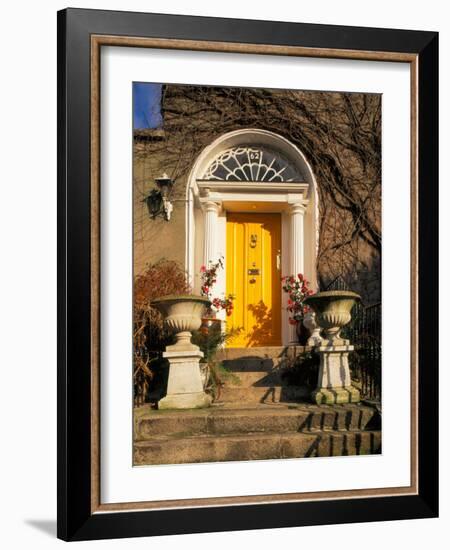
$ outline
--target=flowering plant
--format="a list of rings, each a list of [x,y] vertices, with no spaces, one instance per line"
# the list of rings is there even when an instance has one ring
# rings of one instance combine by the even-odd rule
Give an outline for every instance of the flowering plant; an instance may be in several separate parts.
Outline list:
[[[211,299],[212,288],[217,281],[217,273],[219,269],[223,269],[224,265],[223,262],[223,258],[219,258],[217,262],[211,263],[209,267],[202,265],[200,269],[201,275],[201,295]],[[212,305],[216,311],[225,310],[227,316],[231,315],[233,308],[233,301],[235,297],[233,294],[229,294],[223,298],[216,297],[211,300]]]
[[[226,297],[222,298],[215,298],[212,300],[212,304],[217,311],[219,311],[222,309],[226,310],[225,311],[227,316],[231,315],[233,311],[233,305],[234,295],[230,294],[229,293]]]
[[[309,311],[309,307],[302,304],[306,297],[315,293],[309,288],[309,281],[299,272],[296,277],[293,275],[282,277],[283,286],[282,287],[284,292],[288,293],[288,302],[287,309],[291,314],[291,318],[289,319],[289,323],[294,325],[301,321],[306,313]]]
[[[208,268],[203,264],[200,269],[201,275],[201,292],[202,296],[210,297],[211,290],[213,286],[217,280],[217,273],[219,269],[223,269],[223,258],[219,258],[216,263],[210,263],[210,266]]]

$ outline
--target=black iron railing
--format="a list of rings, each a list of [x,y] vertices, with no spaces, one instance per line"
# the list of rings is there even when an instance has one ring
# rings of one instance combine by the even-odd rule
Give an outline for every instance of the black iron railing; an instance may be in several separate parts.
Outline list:
[[[348,338],[355,347],[355,351],[349,355],[349,360],[353,378],[360,383],[362,396],[368,399],[381,400],[381,344],[382,340],[381,317],[381,303],[366,306],[359,301],[352,309],[352,321],[341,330],[342,337]],[[351,290],[340,275],[331,284],[327,286],[326,290]]]

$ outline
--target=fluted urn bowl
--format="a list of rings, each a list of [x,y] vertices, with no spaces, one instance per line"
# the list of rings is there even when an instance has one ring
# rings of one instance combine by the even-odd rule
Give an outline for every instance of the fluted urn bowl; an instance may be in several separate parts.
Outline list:
[[[351,311],[356,302],[361,299],[357,293],[350,291],[337,291],[326,291],[320,292],[308,297],[304,300],[304,304],[310,306],[316,314],[316,321],[323,330],[324,335],[328,340],[330,345],[336,345],[343,343],[340,339],[340,332],[343,327],[351,321]]]
[[[169,295],[153,300],[151,304],[154,307],[162,314],[165,325],[175,336],[175,345],[166,347],[175,351],[178,350],[198,349],[198,346],[193,345],[191,342],[192,331],[198,330],[202,323],[202,318],[205,312],[210,305],[209,299],[203,296],[187,295]]]

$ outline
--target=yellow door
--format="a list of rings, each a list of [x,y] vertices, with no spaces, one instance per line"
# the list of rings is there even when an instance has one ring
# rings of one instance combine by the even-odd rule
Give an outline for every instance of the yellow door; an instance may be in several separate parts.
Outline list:
[[[228,347],[252,347],[281,345],[281,279],[280,264],[281,238],[281,214],[255,213],[230,213],[227,217],[227,242],[226,275],[227,292],[235,295],[233,312],[227,322],[227,328],[240,329],[239,333],[228,342]]]

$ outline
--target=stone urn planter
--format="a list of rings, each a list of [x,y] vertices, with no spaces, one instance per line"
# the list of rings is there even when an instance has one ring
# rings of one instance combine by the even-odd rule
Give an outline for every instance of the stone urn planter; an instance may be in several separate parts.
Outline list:
[[[312,401],[318,404],[356,403],[360,401],[359,390],[352,386],[348,360],[348,356],[354,349],[348,340],[340,338],[340,332],[343,327],[350,322],[352,306],[361,298],[358,294],[350,291],[324,291],[306,298],[304,303],[312,308],[316,315],[315,320],[322,330],[324,338],[314,348],[320,358],[320,363],[317,388],[311,394]]]
[[[203,316],[210,304],[209,299],[203,296],[185,295],[169,295],[153,300],[151,305],[157,309],[162,315],[166,326],[174,335],[176,340],[175,344],[167,347],[166,351],[173,350],[173,351],[192,350],[199,350],[198,346],[191,343],[192,331],[198,330],[202,323]]]
[[[324,291],[315,294],[306,298],[304,303],[312,308],[316,315],[316,321],[323,330],[324,336],[328,339],[329,345],[334,345],[347,343],[340,338],[340,332],[343,327],[351,321],[351,311],[356,302],[360,300],[360,296],[354,292],[350,291]]]
[[[176,296],[171,295],[156,299],[152,302],[152,306],[158,309],[163,316],[165,324],[175,336],[176,341],[174,345],[167,346],[163,355],[169,362],[169,372],[167,388],[167,395],[158,402],[158,409],[184,409],[208,407],[211,403],[211,397],[204,392],[199,362],[203,355],[199,348],[191,342],[192,331],[198,330],[202,323],[202,317],[210,304],[209,300],[205,297],[188,295]]]

